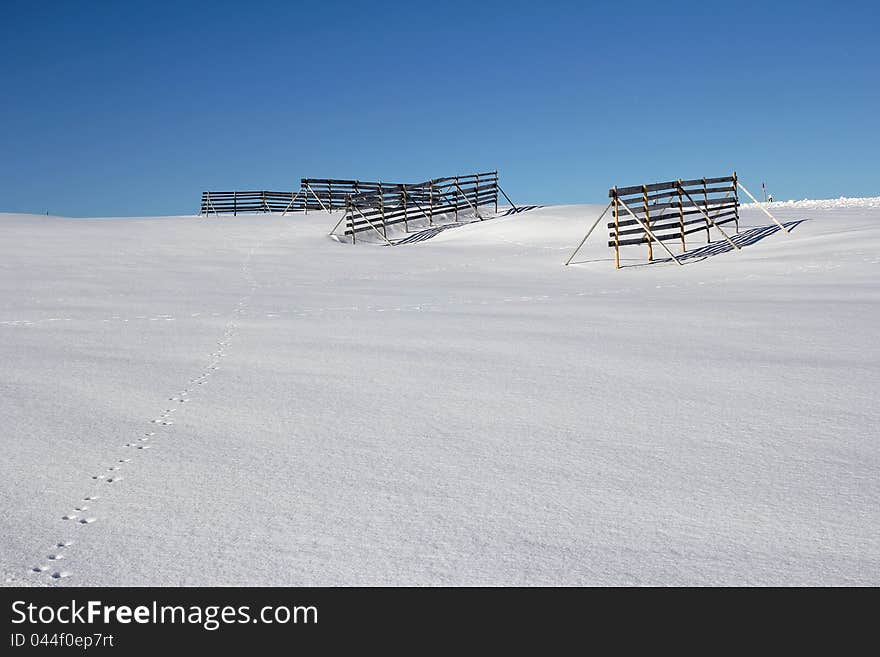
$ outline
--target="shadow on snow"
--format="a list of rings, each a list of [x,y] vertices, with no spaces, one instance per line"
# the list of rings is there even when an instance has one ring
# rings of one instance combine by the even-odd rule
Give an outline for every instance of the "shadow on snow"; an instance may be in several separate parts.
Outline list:
[[[709,258],[733,251],[734,247],[725,240],[721,239],[681,254],[676,254],[679,260],[684,264],[704,261]],[[753,245],[773,235],[782,230],[777,224],[756,227],[731,236],[732,241],[741,248]],[[673,262],[672,258],[668,257],[655,258],[653,261],[628,264],[622,264],[620,268],[633,268],[654,266],[660,264],[667,264]],[[790,232],[806,220],[795,220],[783,224]],[[578,261],[570,264],[584,264],[594,262],[607,261],[608,259],[590,260]],[[655,246],[655,253],[658,248],[663,248]]]

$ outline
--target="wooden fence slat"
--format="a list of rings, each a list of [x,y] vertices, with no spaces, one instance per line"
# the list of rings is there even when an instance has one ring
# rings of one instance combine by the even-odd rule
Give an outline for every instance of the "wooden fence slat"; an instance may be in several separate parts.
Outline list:
[[[650,191],[671,190],[677,189],[679,181],[669,181],[640,186],[636,186],[616,188],[616,192],[619,197],[624,198],[628,196],[641,196],[644,190]],[[703,179],[697,180],[684,180],[679,183],[684,187],[695,187],[699,186],[702,191]],[[714,184],[726,182],[733,182],[733,176],[728,177],[708,178],[704,180],[708,184]],[[609,198],[613,196],[614,189],[609,189]]]

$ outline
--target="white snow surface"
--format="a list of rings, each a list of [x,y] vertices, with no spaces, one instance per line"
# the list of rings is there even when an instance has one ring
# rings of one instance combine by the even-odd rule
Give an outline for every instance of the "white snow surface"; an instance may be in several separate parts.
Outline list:
[[[880,208],[880,197],[867,197],[853,198],[844,196],[833,199],[811,199],[780,201],[776,201],[765,205],[771,210],[783,208],[814,209],[857,208]],[[757,207],[754,203],[749,204],[744,204],[744,207],[750,208]]]
[[[875,199],[773,203],[779,218],[802,223],[732,252],[713,234],[715,256],[645,265],[645,247],[623,248],[624,268],[616,272],[601,228],[570,267],[562,265],[601,206],[556,206],[454,228],[422,243],[396,247],[339,244],[325,235],[340,215],[80,219],[0,214],[0,504],[0,574],[7,585],[281,585],[880,584],[880,444],[878,440],[880,207]],[[743,232],[770,223],[755,207],[743,208]]]

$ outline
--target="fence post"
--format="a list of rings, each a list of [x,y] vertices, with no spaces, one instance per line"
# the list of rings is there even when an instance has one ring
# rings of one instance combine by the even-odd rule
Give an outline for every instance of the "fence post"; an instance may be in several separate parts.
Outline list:
[[[498,173],[496,169],[494,172],[494,196],[495,214],[499,213],[498,212]]]
[[[680,186],[680,179],[677,183],[677,191],[679,211],[681,238],[682,253],[686,252],[686,247],[685,230],[683,210],[683,203],[681,185]]]
[[[613,189],[613,212],[614,220],[615,242],[614,249],[615,247],[615,265],[616,269],[620,269],[619,246],[619,203],[617,189],[616,185]]]
[[[333,201],[332,182],[329,182],[328,185],[329,207],[329,212],[331,212],[332,214],[333,208]]]
[[[735,221],[737,235],[739,232],[739,210],[738,187],[738,178],[735,170],[733,173],[733,185],[734,193],[735,209]]]
[[[403,203],[405,232],[409,233],[408,232],[408,216],[407,201],[406,186],[404,183],[403,187],[403,191],[401,195],[402,205]]]
[[[434,197],[433,190],[433,179],[429,183],[429,226],[433,226]]]
[[[708,205],[707,186],[706,179],[702,178],[703,191],[704,201],[704,209],[706,214],[708,214]],[[709,231],[710,226],[709,221],[705,220],[706,227],[707,243],[711,243],[710,229]]]
[[[476,211],[479,218],[482,220],[482,217],[479,217],[478,208],[479,206],[478,202],[479,200],[479,172],[475,176],[474,202],[475,213]]]
[[[454,200],[454,204],[455,222],[458,223],[458,202],[459,204],[458,193],[453,195]],[[455,181],[456,190],[460,193],[459,178],[460,177],[456,176]]]
[[[349,229],[351,232],[352,244],[355,244],[356,240],[356,233],[354,229],[353,216],[351,196],[347,194],[346,199],[346,206],[347,222]]]
[[[387,235],[386,220],[384,208],[384,196],[383,187],[381,181],[379,183],[379,207],[382,219],[382,228],[383,236],[387,239]]]
[[[234,207],[234,216],[237,216],[237,191],[233,191]]]
[[[648,198],[647,185],[642,185],[643,195],[643,203],[645,215],[645,222],[648,230],[650,230],[650,218]],[[650,233],[646,233],[648,240],[648,258],[649,262],[653,260],[653,247]]]

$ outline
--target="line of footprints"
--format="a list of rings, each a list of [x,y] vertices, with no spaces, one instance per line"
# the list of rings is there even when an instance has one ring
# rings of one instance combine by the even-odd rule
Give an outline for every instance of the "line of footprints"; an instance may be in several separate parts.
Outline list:
[[[224,333],[217,343],[217,349],[210,354],[210,360],[200,375],[189,380],[189,385],[167,400],[177,405],[170,405],[156,418],[150,421],[150,428],[135,440],[124,443],[123,447],[127,450],[136,450],[138,454],[153,447],[153,443],[161,436],[157,432],[174,425],[173,416],[182,406],[190,401],[190,393],[206,383],[211,375],[219,371],[221,359],[226,355],[226,351],[238,329],[237,320],[245,311],[249,295],[240,299],[232,319],[227,323]],[[47,563],[36,564],[28,570],[33,574],[47,574],[51,581],[58,581],[71,575],[70,571],[58,567],[65,559],[70,547],[74,542],[70,540],[60,540],[53,544],[45,556]],[[92,505],[102,498],[97,492],[85,496],[68,512],[61,519],[77,526],[88,526],[99,519],[90,513]],[[133,462],[131,457],[124,456],[91,477],[94,486],[115,485],[123,480],[122,473],[123,469]]]

